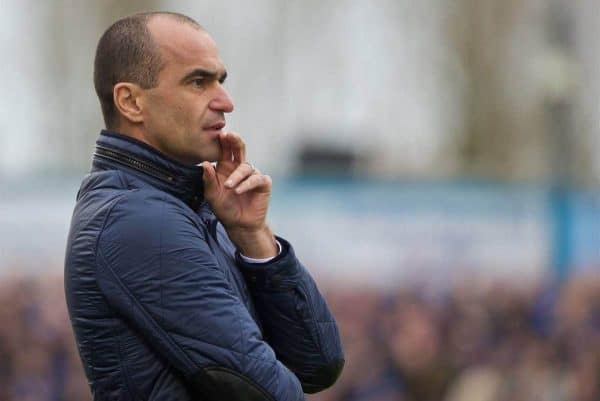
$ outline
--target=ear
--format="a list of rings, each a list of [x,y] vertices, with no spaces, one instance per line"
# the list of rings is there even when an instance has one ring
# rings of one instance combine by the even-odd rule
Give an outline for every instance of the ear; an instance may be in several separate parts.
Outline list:
[[[139,123],[143,121],[142,109],[140,99],[139,100],[142,90],[138,85],[126,82],[120,82],[115,85],[113,91],[113,98],[115,106],[123,117],[132,123]]]

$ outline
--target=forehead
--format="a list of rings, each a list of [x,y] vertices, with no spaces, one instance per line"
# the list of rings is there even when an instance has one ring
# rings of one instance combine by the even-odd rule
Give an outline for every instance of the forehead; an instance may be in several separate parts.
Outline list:
[[[207,32],[188,23],[183,22],[167,17],[154,17],[148,23],[148,28],[155,42],[160,48],[162,58],[165,63],[164,70],[182,70],[182,72],[196,68],[200,68],[217,71],[224,70],[223,62],[220,58],[216,44]]]

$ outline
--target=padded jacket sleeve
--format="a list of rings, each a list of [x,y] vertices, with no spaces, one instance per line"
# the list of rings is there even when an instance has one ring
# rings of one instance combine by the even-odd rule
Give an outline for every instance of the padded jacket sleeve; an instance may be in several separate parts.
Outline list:
[[[277,359],[273,349],[262,339],[260,330],[230,285],[209,248],[204,231],[176,200],[165,194],[147,191],[132,191],[120,198],[111,209],[97,243],[97,282],[109,304],[129,325],[139,332],[158,354],[181,373],[191,388],[205,400],[258,400],[295,401],[304,400],[303,392],[297,377]]]
[[[282,238],[277,237],[282,246],[282,252],[274,260],[264,263],[246,263],[238,253],[236,259],[245,276],[253,296],[255,306],[265,333],[265,337],[276,353],[278,359],[294,372],[301,382],[304,392],[311,393],[320,391],[332,385],[341,373],[344,363],[342,348],[336,323],[325,301],[308,272],[295,256],[292,246]]]

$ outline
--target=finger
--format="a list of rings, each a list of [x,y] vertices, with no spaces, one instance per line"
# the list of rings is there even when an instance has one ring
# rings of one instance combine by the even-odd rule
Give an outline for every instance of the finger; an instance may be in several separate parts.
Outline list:
[[[218,179],[213,165],[209,162],[206,161],[202,163],[203,173],[202,178],[204,186],[204,194],[207,199],[211,198],[215,190],[218,186]]]
[[[242,181],[251,175],[255,172],[254,168],[248,163],[242,163],[231,173],[225,182],[225,186],[229,188],[234,188]]]
[[[235,162],[244,163],[246,160],[246,153],[245,144],[243,140],[239,134],[233,132],[229,132],[228,138],[233,156]]]
[[[220,133],[219,139],[220,141],[222,154],[221,161],[227,161],[231,162],[233,159],[231,144],[231,142],[229,138],[230,133],[225,131]]]
[[[266,175],[257,174],[253,174],[240,184],[236,187],[235,191],[238,195],[250,191],[260,189],[264,192],[270,192],[272,185],[272,180],[270,176]]]

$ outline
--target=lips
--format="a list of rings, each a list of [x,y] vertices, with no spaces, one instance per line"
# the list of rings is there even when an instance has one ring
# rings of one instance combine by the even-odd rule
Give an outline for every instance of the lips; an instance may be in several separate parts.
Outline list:
[[[223,129],[225,126],[225,122],[220,120],[210,125],[204,127],[204,130],[218,130],[216,131]]]

